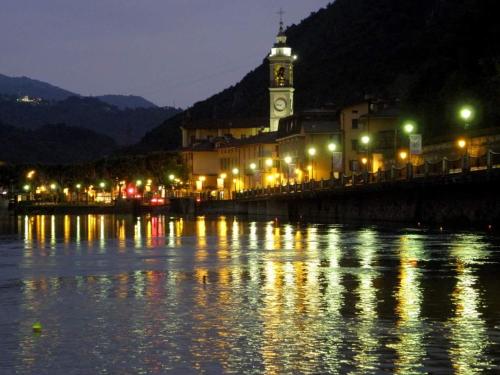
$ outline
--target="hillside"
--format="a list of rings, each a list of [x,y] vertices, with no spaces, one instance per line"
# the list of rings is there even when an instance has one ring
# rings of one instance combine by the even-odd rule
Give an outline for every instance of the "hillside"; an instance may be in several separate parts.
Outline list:
[[[86,161],[91,161],[109,154],[115,150],[117,145],[111,138],[87,129],[66,126],[62,124],[52,125],[45,125],[35,130],[20,129],[12,126],[0,123],[0,138],[2,141],[2,147],[0,147],[0,161],[4,162],[19,163],[60,164],[68,164]]]
[[[0,96],[0,121],[18,127],[30,129],[35,129],[45,124],[52,123],[64,123],[70,126],[85,128],[110,136],[119,144],[123,145],[135,143],[149,130],[160,124],[166,119],[179,112],[179,109],[168,107],[141,108],[120,110],[120,109],[95,98],[73,96],[61,101],[45,101],[35,104],[21,103],[17,102],[15,97],[9,96]]]
[[[157,108],[157,105],[151,102],[140,96],[132,95],[102,95],[100,96],[96,96],[96,98],[108,104],[113,105],[122,110],[126,109],[147,108]]]
[[[496,19],[496,3],[492,0],[418,0],[336,0],[333,4],[313,14],[298,25],[292,25],[286,32],[289,44],[299,56],[295,69],[295,110],[330,104],[341,105],[360,99],[366,95],[400,99],[404,115],[416,119],[425,138],[456,131],[459,125],[455,115],[457,106],[465,102],[474,104],[478,110],[474,126],[500,126],[500,43],[500,24]],[[180,141],[178,128],[186,116],[193,120],[212,118],[215,112],[219,118],[268,116],[268,63],[264,59],[262,64],[243,78],[238,84],[194,105],[185,112],[173,117],[148,133],[137,146],[138,150],[176,148]]]
[[[48,83],[26,77],[11,77],[0,74],[0,94],[8,95],[17,97],[26,96],[43,98],[47,100],[63,100],[71,96],[78,95],[74,93],[55,86]]]

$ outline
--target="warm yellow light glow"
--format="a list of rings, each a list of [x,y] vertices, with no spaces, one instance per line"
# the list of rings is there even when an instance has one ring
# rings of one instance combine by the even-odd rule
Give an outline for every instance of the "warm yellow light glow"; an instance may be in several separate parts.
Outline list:
[[[400,158],[403,160],[405,160],[407,157],[408,156],[406,151],[401,151],[399,154]]]
[[[225,173],[221,173],[220,176],[221,179],[223,179],[227,178],[227,174]]]
[[[301,170],[297,168],[296,170],[295,168],[295,174],[299,175],[303,173],[302,172]]]
[[[253,170],[255,170],[257,166],[256,167],[256,163],[251,163],[250,165],[250,169]]]
[[[415,128],[414,124],[410,123],[412,122],[408,122],[404,124],[403,128],[406,133],[409,134],[413,132]]]
[[[100,188],[105,188],[106,185],[105,182],[100,182],[99,185]]]
[[[466,143],[465,139],[459,139],[457,142],[458,147],[461,148],[465,148],[466,144]]]
[[[362,164],[366,165],[368,161],[368,159],[364,157],[361,159]]]
[[[142,180],[137,180],[136,183],[137,186],[141,186],[142,184]]]
[[[30,185],[27,184],[23,186],[23,188],[25,191],[29,191],[30,189]]]
[[[76,184],[76,188],[79,189],[81,188],[81,184],[77,183],[79,184]]]
[[[169,176],[169,180],[171,181],[175,180],[175,175],[174,174],[170,174]]]
[[[315,156],[316,154],[316,149],[314,147],[310,147],[308,150],[308,154],[311,156]]]
[[[35,171],[36,170],[32,170],[27,173],[27,178],[30,179],[34,177]]]
[[[267,175],[267,180],[270,181],[270,182],[274,180],[274,176],[273,175],[269,175],[268,177]]]
[[[147,180],[147,185],[151,185],[152,184],[152,180],[150,179]]]
[[[199,176],[199,181],[203,182],[206,181],[206,177],[204,176]]]
[[[366,145],[370,142],[370,137],[367,135],[363,135],[361,138],[361,143],[362,143]]]
[[[332,152],[336,150],[336,144],[334,143],[329,143],[328,145],[328,149]]]
[[[239,169],[237,168],[233,168],[232,170],[232,174],[234,175],[238,175],[239,173]]]
[[[51,183],[53,184],[50,184],[50,188],[51,190],[55,190],[57,187],[57,185],[55,183]]]
[[[286,156],[284,159],[284,161],[288,164],[290,164],[292,162],[292,158],[290,156]]]
[[[309,171],[313,168],[312,167],[311,165],[308,165],[307,168]]]
[[[273,160],[271,158],[267,158],[269,159],[266,159],[265,163],[267,167],[272,167],[273,164]]]

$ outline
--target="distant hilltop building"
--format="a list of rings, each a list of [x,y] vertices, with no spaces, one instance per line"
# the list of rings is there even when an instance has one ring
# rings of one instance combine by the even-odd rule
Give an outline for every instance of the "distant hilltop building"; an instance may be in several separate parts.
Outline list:
[[[27,95],[21,97],[16,99],[16,101],[20,103],[33,104],[33,103],[36,104],[40,103],[43,100],[40,98],[31,98]]]

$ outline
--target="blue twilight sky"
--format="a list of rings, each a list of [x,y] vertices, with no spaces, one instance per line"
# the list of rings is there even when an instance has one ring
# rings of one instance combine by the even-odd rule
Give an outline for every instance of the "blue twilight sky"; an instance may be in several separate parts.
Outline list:
[[[174,105],[185,107],[205,98],[237,82],[262,61],[272,44],[278,28],[278,11],[281,6],[285,11],[285,25],[297,23],[332,0],[0,0],[0,73],[12,76],[26,75],[84,95],[117,94],[138,94],[160,105]]]

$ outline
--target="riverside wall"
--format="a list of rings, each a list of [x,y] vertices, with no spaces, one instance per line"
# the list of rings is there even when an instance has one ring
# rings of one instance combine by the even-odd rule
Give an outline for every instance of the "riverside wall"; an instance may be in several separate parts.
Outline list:
[[[409,223],[427,225],[460,226],[497,226],[500,222],[500,173],[485,172],[484,173],[462,174],[430,179],[417,179],[406,181],[372,184],[299,193],[270,195],[266,197],[259,197],[228,201],[205,201],[196,206],[195,213],[199,215],[211,214],[259,216],[313,222],[329,222],[333,223],[356,222],[374,223],[379,222]]]

